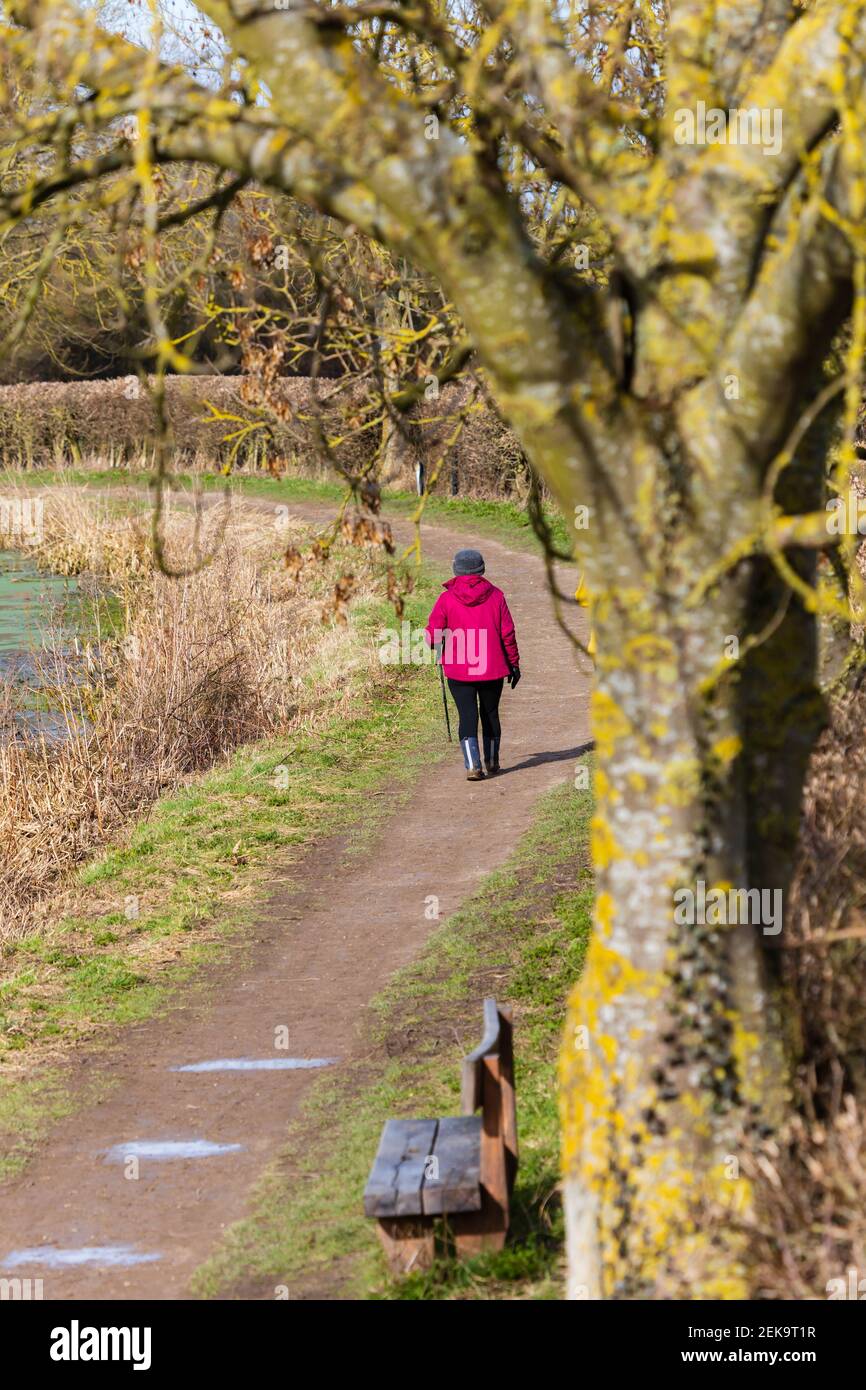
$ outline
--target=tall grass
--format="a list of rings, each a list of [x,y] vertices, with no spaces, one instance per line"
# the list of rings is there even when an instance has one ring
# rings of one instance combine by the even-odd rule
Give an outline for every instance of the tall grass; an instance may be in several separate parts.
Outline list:
[[[43,695],[59,713],[66,735],[57,741],[14,723],[14,695],[6,688],[0,714],[0,944],[33,933],[57,912],[66,876],[123,825],[188,776],[212,766],[238,746],[274,734],[317,724],[382,676],[371,637],[355,624],[322,624],[334,585],[341,572],[339,551],[328,564],[306,565],[300,582],[292,581],[281,559],[289,540],[296,547],[305,535],[299,524],[277,532],[270,518],[236,511],[227,518],[208,511],[197,524],[189,511],[173,510],[166,520],[166,553],[171,566],[189,566],[212,550],[211,561],[183,579],[168,578],[153,565],[148,514],[121,515],[107,503],[61,488],[46,497],[44,535],[30,549],[40,565],[55,572],[92,575],[111,587],[124,620],[107,632],[99,626],[71,665],[60,632],[49,630],[42,655]],[[355,606],[375,593],[379,551],[352,552]]]

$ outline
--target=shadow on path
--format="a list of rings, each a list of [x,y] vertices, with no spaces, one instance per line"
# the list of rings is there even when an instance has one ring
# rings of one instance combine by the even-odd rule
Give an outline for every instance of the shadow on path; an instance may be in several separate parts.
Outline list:
[[[592,751],[594,747],[594,741],[590,740],[575,747],[567,749],[534,754],[530,757],[516,764],[501,769],[497,777],[501,777],[512,773],[550,763],[578,758],[585,753]]]

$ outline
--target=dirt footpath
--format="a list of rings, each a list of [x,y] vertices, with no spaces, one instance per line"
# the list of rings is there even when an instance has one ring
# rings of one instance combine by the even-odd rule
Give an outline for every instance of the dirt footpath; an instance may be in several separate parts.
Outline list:
[[[317,1069],[176,1071],[181,1066],[226,1058],[346,1059],[356,1051],[365,1007],[394,971],[414,958],[437,923],[425,919],[425,899],[438,895],[442,921],[503,861],[529,826],[537,797],[573,774],[575,759],[588,738],[588,680],[580,675],[569,643],[555,622],[540,560],[484,539],[487,576],[505,589],[517,627],[523,678],[516,692],[503,691],[502,777],[475,784],[465,782],[459,746],[419,778],[410,799],[385,818],[369,853],[359,861],[337,840],[318,846],[289,874],[275,863],[270,895],[250,933],[250,949],[232,952],[163,1016],[119,1031],[114,1047],[93,1061],[80,1057],[70,1065],[81,1078],[103,1071],[120,1080],[102,1102],[87,1105],[56,1125],[23,1174],[0,1188],[0,1277],[42,1278],[45,1299],[188,1298],[190,1276],[215,1248],[224,1229],[245,1215],[251,1186],[275,1153]],[[127,1247],[95,1264],[50,1266],[25,1253],[46,1245],[73,1252],[84,1247]],[[136,1145],[185,1141],[230,1146],[203,1157],[141,1158],[132,1163]],[[444,568],[455,550],[473,542],[469,533],[424,526],[424,551]],[[288,1028],[289,1051],[275,1051],[275,1028]],[[298,505],[291,510],[306,520],[322,510]],[[409,538],[409,527],[396,524],[397,539]],[[585,618],[577,614],[577,630],[585,638]],[[571,570],[562,587],[575,588]]]

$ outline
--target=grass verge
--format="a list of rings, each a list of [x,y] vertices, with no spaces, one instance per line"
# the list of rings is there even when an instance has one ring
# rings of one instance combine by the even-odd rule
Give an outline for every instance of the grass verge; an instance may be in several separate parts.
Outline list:
[[[427,521],[504,541],[514,547],[538,552],[540,548],[525,508],[512,501],[439,496],[434,494],[425,502],[424,517]],[[336,506],[345,494],[345,485],[335,482],[286,476],[280,479],[262,474],[233,473],[229,480],[220,474],[197,473],[172,474],[172,483],[176,488],[191,489],[199,485],[205,492],[224,491],[227,485],[242,496],[279,503],[319,503]],[[97,485],[102,488],[150,485],[153,475],[145,470],[92,468],[7,471],[6,476],[20,485],[48,486],[60,482],[70,485]],[[387,516],[411,516],[417,507],[419,498],[411,492],[386,489],[383,498],[383,513]],[[551,505],[545,512],[555,543],[566,551],[572,539],[561,513]]]
[[[566,996],[581,969],[591,921],[592,883],[587,845],[592,793],[565,785],[543,798],[533,825],[505,867],[489,877],[470,901],[432,936],[418,961],[397,975],[374,1003],[360,1059],[315,1082],[301,1118],[293,1125],[284,1154],[259,1183],[251,1217],[231,1228],[217,1254],[197,1273],[194,1289],[203,1297],[276,1297],[286,1287],[290,1297],[355,1297],[391,1300],[554,1299],[560,1296],[563,1234],[558,1192],[558,1126],[555,1067]],[[514,1193],[511,1231],[506,1249],[463,1264],[444,1258],[430,1271],[396,1282],[388,1276],[372,1223],[362,1215],[362,1194],[382,1124],[387,1117],[459,1114],[459,1062],[480,1038],[482,997],[489,994],[514,1006],[520,1168]]]

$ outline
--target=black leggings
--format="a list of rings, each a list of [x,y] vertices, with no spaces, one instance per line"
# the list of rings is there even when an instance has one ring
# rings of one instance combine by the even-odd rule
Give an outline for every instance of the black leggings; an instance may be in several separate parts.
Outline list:
[[[501,730],[498,709],[504,683],[502,679],[473,682],[459,681],[448,677],[448,685],[459,713],[459,739],[477,738],[479,711],[483,735],[497,740],[501,735]]]

